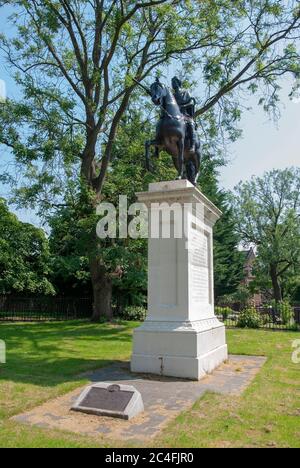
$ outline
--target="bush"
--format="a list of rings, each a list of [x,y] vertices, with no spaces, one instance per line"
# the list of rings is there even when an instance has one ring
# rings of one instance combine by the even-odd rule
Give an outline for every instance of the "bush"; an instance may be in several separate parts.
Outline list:
[[[284,325],[293,325],[294,323],[294,310],[293,308],[288,301],[282,301],[277,303],[273,303],[273,306],[276,311],[279,315],[281,320]]]
[[[294,331],[300,331],[300,325],[294,321],[289,328],[289,330]]]
[[[136,306],[127,306],[123,311],[121,314],[121,318],[125,320],[132,321],[143,321],[146,319],[147,311],[144,307]]]
[[[237,327],[244,328],[249,328],[256,329],[260,327],[261,323],[261,317],[260,315],[254,307],[250,307],[245,309],[240,313],[237,324]]]
[[[215,310],[216,315],[218,316],[222,316],[224,322],[228,318],[233,311],[232,310],[230,307],[216,307]]]
[[[227,306],[234,306],[236,301],[235,295],[233,294],[226,294],[228,295],[223,295],[218,297],[216,301],[219,307],[221,308]]]
[[[262,314],[261,318],[261,322],[262,326],[271,326],[272,324],[272,316],[271,318],[270,314],[265,313],[263,314]]]

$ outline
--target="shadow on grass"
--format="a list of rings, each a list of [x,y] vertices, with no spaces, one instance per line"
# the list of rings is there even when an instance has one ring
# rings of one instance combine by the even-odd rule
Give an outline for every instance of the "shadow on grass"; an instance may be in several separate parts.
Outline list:
[[[0,381],[6,380],[20,383],[51,387],[65,383],[83,380],[80,374],[93,370],[109,366],[116,362],[128,359],[131,349],[132,331],[135,325],[124,322],[119,322],[115,324],[95,324],[82,322],[23,324],[0,324],[0,338],[6,342],[7,352],[7,363],[0,366]]]
[[[14,362],[1,366],[0,371],[0,381],[10,381],[17,383],[51,387],[66,383],[77,382],[87,380],[83,374],[118,363],[118,360],[95,360],[73,359],[58,359],[53,362],[49,360],[43,360],[43,362],[39,362],[36,360],[32,360],[25,358],[22,365],[18,367]],[[62,369],[66,369],[65,373]]]

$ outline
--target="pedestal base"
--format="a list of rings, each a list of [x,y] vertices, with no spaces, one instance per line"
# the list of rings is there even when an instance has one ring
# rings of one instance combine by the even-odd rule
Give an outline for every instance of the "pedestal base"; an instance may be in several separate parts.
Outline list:
[[[207,374],[211,373],[217,367],[228,359],[228,353],[225,334],[225,326],[215,318],[194,322],[159,322],[147,321],[139,328],[134,333],[134,340],[133,353],[131,363],[131,368],[132,372],[141,373],[150,373],[165,376],[184,378],[194,380],[199,380]]]

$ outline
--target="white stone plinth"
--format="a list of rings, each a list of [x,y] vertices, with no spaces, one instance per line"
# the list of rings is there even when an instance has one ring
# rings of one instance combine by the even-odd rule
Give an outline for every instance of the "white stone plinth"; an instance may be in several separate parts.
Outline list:
[[[213,226],[222,214],[201,192],[186,180],[150,184],[149,192],[138,194],[139,202],[146,204],[149,210],[148,298],[148,315],[143,325],[134,332],[131,366],[132,371],[199,380],[206,374],[211,372],[228,358],[224,325],[216,317],[214,312],[213,267]]]

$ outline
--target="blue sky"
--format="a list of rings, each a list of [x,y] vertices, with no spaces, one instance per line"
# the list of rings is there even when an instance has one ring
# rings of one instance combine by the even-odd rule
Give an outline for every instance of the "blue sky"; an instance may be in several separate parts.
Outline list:
[[[252,106],[252,111],[246,112],[243,117],[240,126],[243,130],[243,138],[230,146],[229,151],[230,162],[228,166],[222,169],[220,183],[225,187],[231,189],[241,180],[247,179],[253,175],[261,175],[265,172],[273,168],[277,168],[281,169],[290,166],[300,166],[300,102],[292,102],[288,96],[291,89],[291,85],[288,79],[282,82],[281,101],[281,118],[275,123],[269,120],[267,116],[257,104],[255,100],[251,99],[248,104]]]
[[[243,130],[243,138],[229,147],[228,152],[230,161],[227,167],[221,170],[220,179],[220,185],[227,189],[232,189],[241,180],[245,180],[254,175],[262,175],[264,171],[274,168],[283,168],[294,165],[300,166],[300,102],[291,102],[288,96],[292,85],[288,79],[282,82],[281,103],[281,118],[276,124],[269,120],[261,108],[257,106],[256,99],[252,98],[243,104],[247,107],[251,106],[252,110],[244,113],[240,126]],[[6,82],[8,97],[18,97],[18,91],[10,77],[4,61],[0,53],[0,78]],[[26,221],[38,223],[34,213],[27,211],[23,211],[18,215]],[[6,19],[2,17],[0,21],[0,32],[8,33]],[[0,153],[1,158],[0,165],[0,171],[4,163],[9,162],[9,157]],[[4,187],[0,185],[0,196],[6,195]]]

